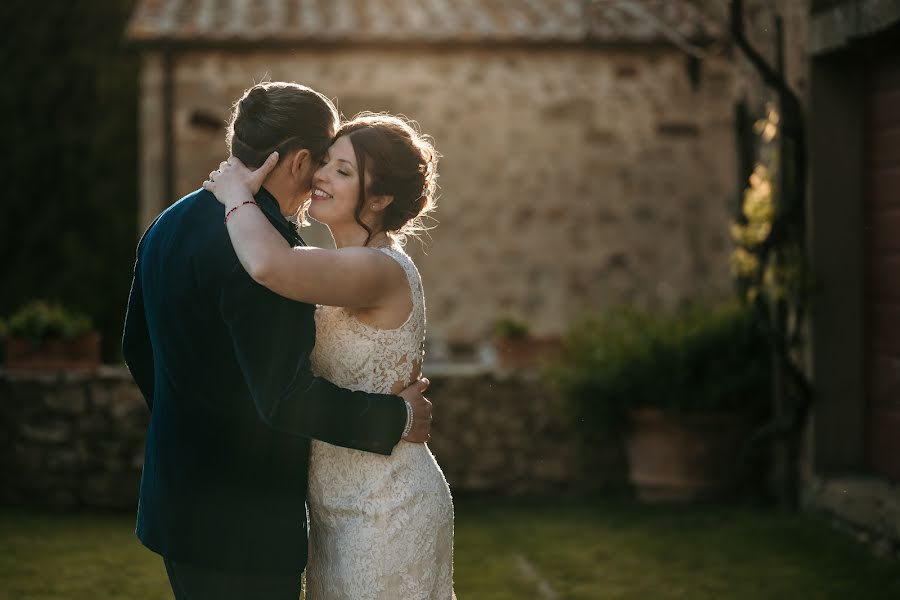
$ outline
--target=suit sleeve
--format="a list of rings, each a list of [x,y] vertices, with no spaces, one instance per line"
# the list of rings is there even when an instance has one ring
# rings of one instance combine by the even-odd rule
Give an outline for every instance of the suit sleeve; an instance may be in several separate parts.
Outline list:
[[[140,258],[138,257],[135,267],[133,279],[126,315],[122,343],[122,350],[124,359],[150,410],[152,411],[154,386],[154,374],[153,351],[146,319],[140,270]]]
[[[234,351],[260,417],[269,427],[287,433],[316,439],[340,446],[389,455],[400,439],[406,418],[405,404],[398,396],[346,390],[312,374],[310,356],[315,339],[311,323],[299,304],[275,294],[253,281],[241,266],[237,265],[231,273],[223,289],[220,308],[234,344]]]

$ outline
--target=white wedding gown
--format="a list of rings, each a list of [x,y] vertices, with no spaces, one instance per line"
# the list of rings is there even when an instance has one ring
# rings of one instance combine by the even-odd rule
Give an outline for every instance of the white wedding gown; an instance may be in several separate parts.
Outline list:
[[[452,583],[453,509],[449,488],[437,463],[426,445],[400,441],[390,457],[344,448],[313,440],[309,476],[310,540],[306,600],[449,600],[454,597]],[[389,394],[399,381],[401,389],[418,376],[424,352],[425,309],[421,278],[411,258],[397,246],[379,249],[397,261],[406,272],[412,296],[412,310],[406,322],[396,329],[380,330],[358,320],[344,308],[321,306],[316,311],[317,337],[312,359],[314,373],[346,389]]]

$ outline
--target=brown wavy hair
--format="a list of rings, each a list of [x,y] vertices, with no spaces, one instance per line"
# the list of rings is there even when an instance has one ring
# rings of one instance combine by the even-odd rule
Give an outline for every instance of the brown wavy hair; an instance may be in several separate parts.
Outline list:
[[[416,235],[428,229],[422,219],[436,208],[438,152],[434,148],[431,138],[421,133],[416,122],[387,113],[360,113],[340,126],[334,140],[346,136],[353,146],[359,173],[359,196],[354,218],[368,233],[366,245],[375,232],[359,218],[369,196],[393,195],[393,200],[383,211],[382,229],[403,244],[408,235]]]

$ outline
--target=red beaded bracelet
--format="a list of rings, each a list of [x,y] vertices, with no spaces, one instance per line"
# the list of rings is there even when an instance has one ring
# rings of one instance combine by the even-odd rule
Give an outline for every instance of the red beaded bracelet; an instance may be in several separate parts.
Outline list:
[[[258,206],[257,202],[253,200],[247,200],[241,204],[230,209],[225,215],[224,219],[224,223],[227,224],[227,221],[231,214],[237,210],[241,207],[245,205],[252,204]]]

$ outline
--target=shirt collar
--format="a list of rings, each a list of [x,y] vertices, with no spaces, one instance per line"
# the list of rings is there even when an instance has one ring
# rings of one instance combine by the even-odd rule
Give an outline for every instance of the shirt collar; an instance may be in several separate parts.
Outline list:
[[[262,186],[259,191],[254,197],[259,207],[280,233],[293,245],[305,245],[299,235],[298,228],[296,224],[287,220],[281,212],[280,206],[276,198],[267,190]]]

